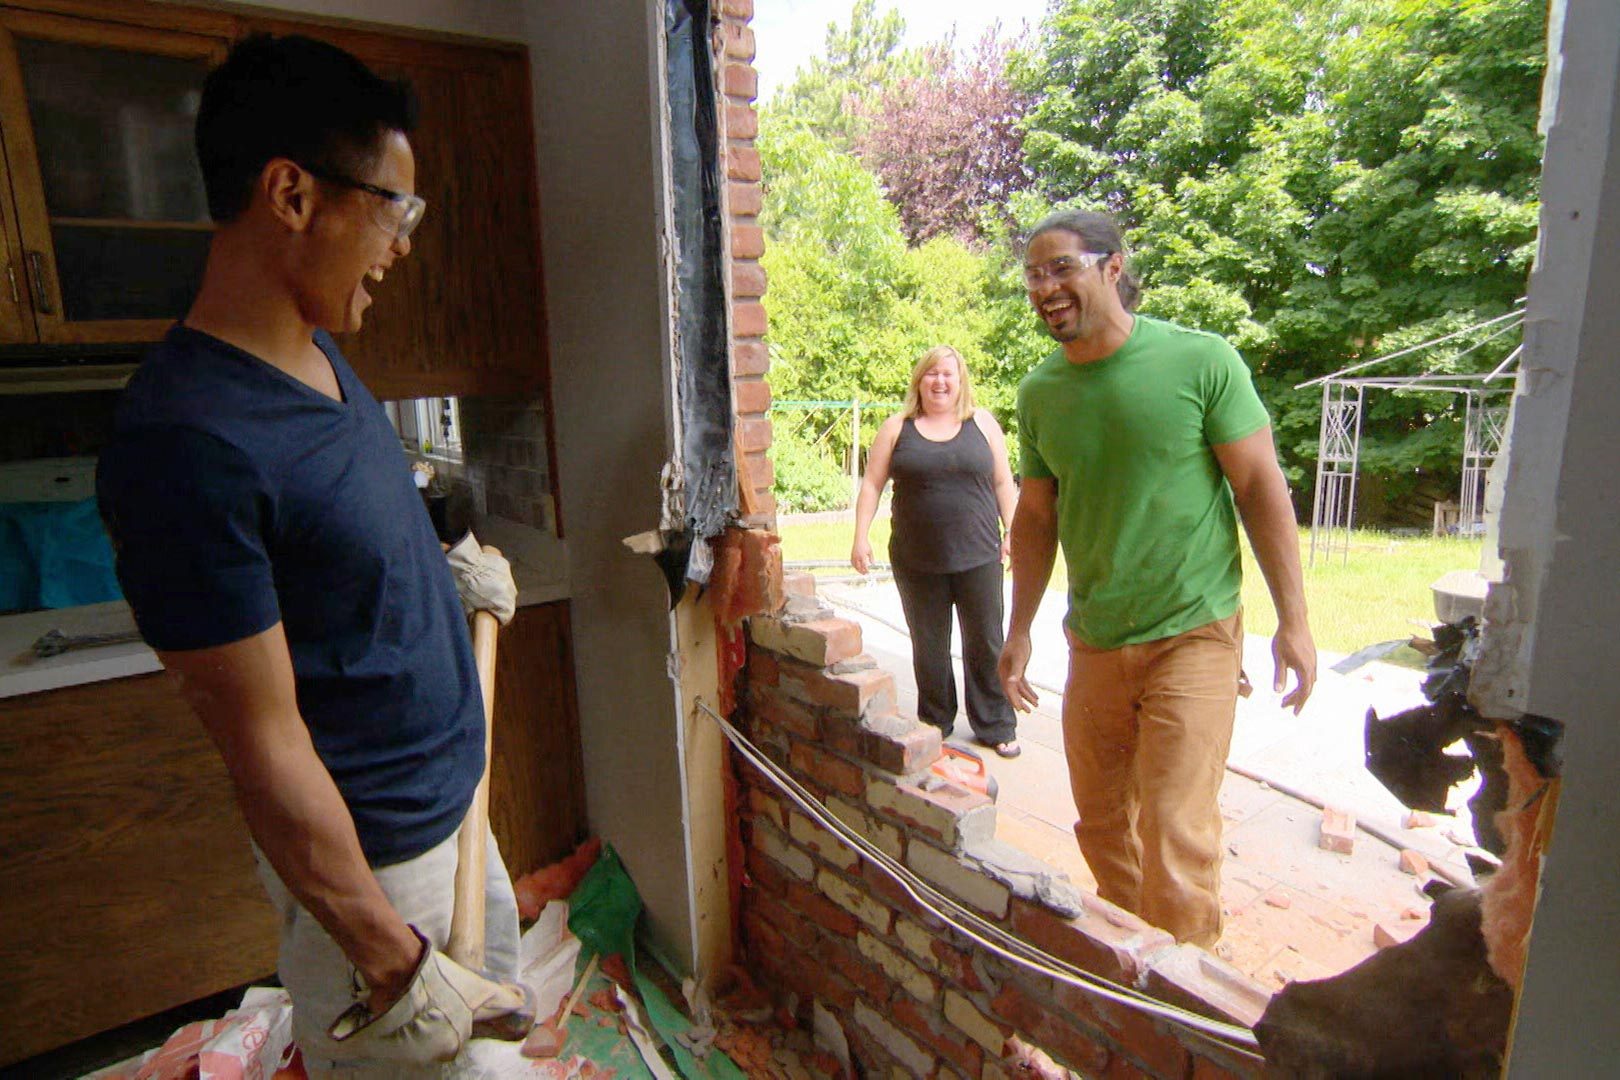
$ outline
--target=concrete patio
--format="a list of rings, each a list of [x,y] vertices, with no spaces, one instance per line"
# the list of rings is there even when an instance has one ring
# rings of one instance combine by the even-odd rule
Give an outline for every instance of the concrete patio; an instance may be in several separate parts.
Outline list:
[[[1375,926],[1402,940],[1427,923],[1428,901],[1419,889],[1427,877],[1402,871],[1398,849],[1361,830],[1351,855],[1319,848],[1321,810],[1296,794],[1348,811],[1426,858],[1453,879],[1469,879],[1464,852],[1473,839],[1465,805],[1469,785],[1452,794],[1458,816],[1436,816],[1432,826],[1403,828],[1406,810],[1362,765],[1362,727],[1369,706],[1382,716],[1421,703],[1421,673],[1374,661],[1345,676],[1329,669],[1341,657],[1323,652],[1316,691],[1301,716],[1282,710],[1270,689],[1273,668],[1267,638],[1248,636],[1244,664],[1256,691],[1239,705],[1229,764],[1259,780],[1229,770],[1219,799],[1226,825],[1223,897],[1228,916],[1226,934],[1214,950],[1268,988],[1337,973],[1376,952]],[[974,744],[964,716],[949,741],[981,751],[999,785],[997,837],[1060,868],[1085,889],[1095,886],[1071,832],[1074,812],[1062,750],[1060,711],[1068,657],[1061,629],[1062,597],[1049,595],[1036,620],[1030,678],[1041,694],[1037,711],[1020,717],[1021,756],[1007,761]],[[903,615],[893,582],[821,581],[818,593],[842,615],[861,622],[866,650],[897,678],[902,711],[915,712],[916,693]]]

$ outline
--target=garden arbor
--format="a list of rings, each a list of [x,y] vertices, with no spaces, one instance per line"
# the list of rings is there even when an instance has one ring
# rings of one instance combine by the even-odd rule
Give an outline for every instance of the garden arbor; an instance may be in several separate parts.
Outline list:
[[[1359,374],[1392,360],[1489,330],[1484,336],[1451,357],[1457,359],[1519,329],[1523,321],[1522,299],[1507,313],[1459,331],[1350,366],[1298,385],[1296,389],[1322,387],[1318,461],[1312,515],[1309,561],[1313,565],[1319,553],[1326,559],[1336,552],[1347,559],[1354,518],[1356,484],[1359,470],[1361,423],[1367,390],[1386,390],[1411,393],[1463,395],[1465,402],[1464,442],[1458,520],[1459,531],[1475,531],[1483,522],[1485,482],[1489,469],[1502,448],[1513,381],[1501,380],[1517,362],[1523,346],[1516,346],[1490,372],[1468,373],[1429,371],[1415,375]]]

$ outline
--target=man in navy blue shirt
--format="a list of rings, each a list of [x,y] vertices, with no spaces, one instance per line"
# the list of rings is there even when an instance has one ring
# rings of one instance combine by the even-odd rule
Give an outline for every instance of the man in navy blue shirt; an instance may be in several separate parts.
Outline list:
[[[119,577],[142,632],[180,684],[224,758],[260,859],[261,876],[282,918],[281,976],[294,998],[294,1031],[312,1074],[401,1076],[458,1054],[475,1021],[508,1012],[522,994],[499,983],[516,975],[517,918],[507,873],[490,841],[486,972],[469,972],[439,952],[448,938],[458,830],[484,767],[484,721],[476,671],[458,590],[386,416],[340,354],[328,333],[357,331],[372,300],[366,288],[406,254],[425,203],[414,194],[414,101],[407,87],[379,79],[348,53],[308,38],[256,36],[238,45],[206,82],[197,123],[197,146],[216,230],[199,294],[182,322],[149,352],[120,403],[114,441],[101,457],[97,492],[117,552]]]

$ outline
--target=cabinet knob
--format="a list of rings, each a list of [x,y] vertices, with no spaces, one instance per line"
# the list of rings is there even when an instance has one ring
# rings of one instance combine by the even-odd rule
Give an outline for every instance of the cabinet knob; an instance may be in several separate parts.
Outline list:
[[[37,312],[43,314],[54,314],[51,298],[50,284],[46,276],[46,270],[43,256],[41,252],[34,250],[26,253],[30,280]]]

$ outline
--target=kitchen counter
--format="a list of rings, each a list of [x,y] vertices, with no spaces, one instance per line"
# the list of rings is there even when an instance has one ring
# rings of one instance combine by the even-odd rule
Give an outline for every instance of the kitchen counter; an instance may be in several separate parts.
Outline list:
[[[149,673],[162,669],[154,652],[140,641],[75,650],[45,659],[34,658],[31,645],[53,628],[71,636],[134,631],[135,625],[128,604],[121,600],[90,605],[0,617],[0,699],[87,683]]]
[[[141,641],[75,650],[50,658],[33,658],[32,643],[54,628],[70,636],[132,631],[136,628],[128,604],[120,601],[0,617],[0,699],[158,671],[162,667],[154,652]],[[551,533],[493,517],[481,521],[477,533],[481,542],[498,547],[510,560],[519,590],[518,606],[530,606],[569,598],[566,547]]]

